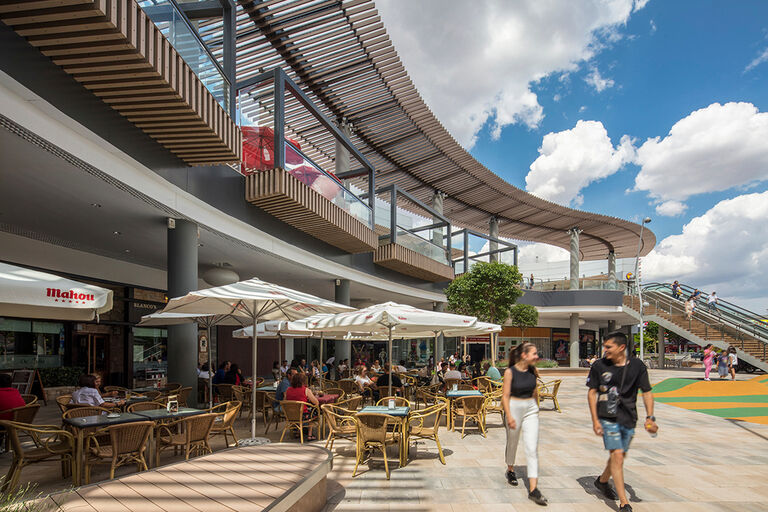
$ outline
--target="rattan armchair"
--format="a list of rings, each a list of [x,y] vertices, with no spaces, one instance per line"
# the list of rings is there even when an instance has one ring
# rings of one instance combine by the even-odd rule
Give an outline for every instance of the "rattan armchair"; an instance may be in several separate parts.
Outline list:
[[[557,396],[562,379],[552,381],[538,384],[537,403],[540,407],[541,400],[553,400],[554,409],[558,412],[562,412],[559,403]]]
[[[233,400],[233,384],[228,384],[222,383],[221,384],[217,384],[214,388],[219,396],[220,402],[224,403]]]
[[[158,390],[155,390],[151,391],[145,392],[142,394],[151,400],[156,400],[164,394],[160,391]]]
[[[393,424],[397,425],[401,424],[390,416],[385,414],[361,413],[354,417],[356,429],[357,442],[356,445],[356,461],[352,476],[355,477],[359,464],[364,462],[369,452],[376,449],[380,450],[383,454],[385,469],[387,480],[390,480],[390,475],[386,450],[389,445],[396,444],[399,440],[400,432],[396,430],[391,432],[388,427]]]
[[[502,390],[498,389],[485,395],[484,412],[484,420],[486,420],[489,414],[499,413],[503,425],[504,421],[504,412],[502,402]]]
[[[409,414],[409,422],[408,441],[410,445],[410,438],[421,439],[427,439],[434,440],[437,446],[440,460],[442,464],[446,464],[443,452],[439,441],[438,432],[441,418],[447,407],[446,403],[440,403],[416,412]]]
[[[210,412],[216,414],[216,417],[210,431],[210,437],[218,435],[223,435],[227,447],[230,447],[227,436],[230,434],[234,441],[234,446],[237,446],[238,440],[234,428],[234,423],[239,411],[241,410],[242,403],[238,401],[231,401],[224,404],[220,404],[210,409]]]
[[[13,459],[0,491],[5,494],[14,490],[17,486],[22,469],[31,464],[57,459],[61,460],[63,473],[68,464],[71,475],[76,475],[75,458],[75,446],[74,437],[71,433],[53,425],[33,425],[0,419],[0,426],[5,429],[7,438],[13,453]],[[26,434],[34,440],[34,445],[30,447],[23,445],[19,439],[19,434]]]
[[[56,397],[56,402],[62,413],[68,410],[68,406],[72,398],[72,394],[64,394]]]
[[[376,404],[377,406],[388,405],[389,400],[395,400],[395,406],[400,407],[412,407],[411,402],[406,399],[402,397],[396,396],[386,396],[378,400]]]
[[[160,453],[168,448],[183,449],[185,454],[185,460],[189,460],[190,454],[195,453],[199,455],[212,452],[209,442],[210,433],[217,414],[209,413],[179,419],[159,426],[156,441],[156,466],[159,466]]]
[[[238,401],[242,404],[238,412],[241,418],[244,411],[248,411],[248,417],[252,416],[252,404],[251,389],[241,386],[231,386],[232,394],[231,400]],[[257,405],[257,409],[259,406],[259,398],[258,393],[256,397]],[[265,423],[266,425],[266,418]]]
[[[323,389],[323,393],[326,394],[333,394],[338,395],[338,397],[336,401],[337,403],[344,400],[346,393],[342,388],[338,387],[329,387]]]
[[[360,389],[356,382],[352,380],[339,380],[338,383],[338,387],[344,391],[345,395],[349,395],[357,393],[358,394],[360,393]]]
[[[462,379],[456,379],[450,378],[452,379],[444,379],[445,387],[445,389],[449,390],[452,389],[454,384],[457,385],[457,389],[458,385],[462,383]]]
[[[475,388],[472,384],[464,381],[462,381],[462,382],[458,384],[458,390],[474,390]]]
[[[178,392],[182,389],[183,385],[181,383],[175,382],[169,382],[171,383],[167,383],[163,388],[163,391],[167,394],[178,394]]]
[[[70,409],[62,413],[62,419],[74,418],[90,416],[94,416],[102,414],[107,414],[111,412],[109,409],[103,407],[91,406],[81,406],[76,408]]]
[[[13,413],[12,419],[14,422],[28,424],[32,424],[41,406],[39,403],[34,403],[11,409],[1,412],[8,413]]]
[[[38,397],[36,395],[32,394],[21,394],[21,396],[24,401],[26,405],[34,404],[38,401]]]
[[[335,439],[343,439],[354,440],[356,433],[356,428],[354,420],[354,416],[355,412],[336,405],[329,404],[325,404],[320,407],[329,432],[326,442],[325,448],[332,450]]]
[[[103,390],[107,393],[111,393],[110,392],[116,391],[119,393],[125,394],[130,392],[131,391],[127,388],[120,386],[104,386]]]
[[[178,390],[177,395],[178,405],[181,407],[186,407],[188,402],[188,398],[193,388],[191,386],[187,387],[182,387]]]
[[[291,430],[298,431],[300,437],[300,441],[303,445],[304,439],[303,431],[305,426],[308,426],[313,423],[319,423],[319,419],[317,415],[317,407],[312,404],[304,402],[284,400],[280,402],[283,415],[286,421],[280,440],[282,442],[286,433]],[[305,418],[303,412],[305,406],[310,413],[309,418]]]
[[[116,468],[129,464],[137,464],[137,471],[147,470],[145,453],[150,432],[154,425],[152,421],[142,421],[124,424],[114,425],[95,431],[86,438],[85,459],[85,484],[90,483],[91,466],[98,464],[110,462],[110,479],[114,478]],[[105,444],[99,441],[100,437],[109,435],[109,443]]]
[[[455,399],[452,410],[453,418],[452,425],[454,431],[456,427],[456,420],[458,416],[462,416],[462,439],[465,435],[465,429],[467,420],[474,420],[478,426],[483,436],[486,437],[484,422],[484,411],[483,409],[485,397],[481,396],[468,396]]]
[[[351,411],[355,411],[359,408],[362,401],[362,396],[357,394],[352,395],[348,395],[345,400],[341,401],[337,400],[335,405]]]
[[[132,404],[127,407],[126,411],[131,413],[141,411],[165,409],[166,405],[162,403],[153,401],[143,401]]]

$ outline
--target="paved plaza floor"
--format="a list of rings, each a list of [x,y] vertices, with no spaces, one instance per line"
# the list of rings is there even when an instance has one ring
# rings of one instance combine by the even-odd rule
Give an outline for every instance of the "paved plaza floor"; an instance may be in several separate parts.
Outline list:
[[[637,511],[768,511],[768,425],[735,421],[657,402],[656,414],[660,427],[658,438],[651,438],[645,431],[638,431],[626,460],[625,473],[632,506]],[[440,464],[434,443],[428,441],[411,448],[408,465],[401,469],[397,467],[397,449],[390,450],[391,480],[386,480],[382,460],[379,456],[369,465],[361,465],[361,473],[353,479],[354,445],[348,441],[337,441],[334,447],[333,471],[329,474],[327,511],[454,511],[485,510],[497,512],[545,510],[527,499],[527,491],[522,478],[519,487],[508,486],[504,476],[505,433],[499,415],[489,417],[488,437],[484,438],[473,428],[463,440],[458,432],[439,430],[447,464]],[[617,502],[606,501],[597,496],[593,483],[607,459],[601,439],[593,434],[587,409],[585,376],[565,377],[559,393],[562,413],[549,410],[551,403],[545,404],[540,416],[540,488],[550,503],[548,511],[586,511],[617,510]],[[72,481],[61,480],[59,464],[53,462],[25,468],[21,482],[39,481],[36,491],[46,493],[69,488]],[[662,370],[650,370],[653,384],[668,378],[702,378],[701,372]],[[36,422],[57,424],[60,420],[55,404],[49,403],[38,416]],[[238,436],[248,437],[249,422],[244,418],[237,421]],[[525,456],[521,446],[518,452],[518,477],[525,476]],[[93,481],[108,478],[106,465],[94,470]],[[0,455],[0,471],[7,471],[10,455]],[[124,467],[117,470],[117,476],[132,474],[134,467]],[[224,447],[223,438],[212,440],[214,451]],[[257,416],[258,423],[257,436],[265,433],[261,417]],[[276,443],[281,433],[270,431],[267,437]],[[162,459],[165,464],[181,459],[168,454]],[[743,382],[751,375],[738,375]],[[646,415],[640,404],[639,416]]]
[[[658,437],[652,438],[642,429],[635,436],[625,466],[625,476],[631,504],[636,511],[767,511],[768,505],[768,425],[732,421],[657,402],[656,415],[660,428]],[[506,484],[504,457],[505,435],[499,416],[490,417],[487,440],[474,432],[462,440],[459,433],[440,431],[447,464],[440,463],[433,443],[421,444],[411,451],[411,460],[405,468],[392,471],[391,481],[386,480],[382,465],[375,461],[371,469],[353,479],[351,475],[354,464],[352,443],[342,441],[335,448],[334,470],[331,475],[327,511],[450,511],[487,510],[497,512],[545,510],[528,500],[522,478],[518,488]],[[599,498],[592,484],[607,460],[601,439],[593,434],[587,407],[585,377],[566,377],[560,390],[562,413],[544,410],[540,413],[539,487],[551,504],[546,509],[554,511],[584,511],[617,510],[619,503]],[[701,372],[662,370],[650,370],[653,384],[672,377],[699,378]],[[517,475],[524,476],[525,457],[520,446]],[[741,381],[753,376],[739,375]],[[646,416],[639,404],[640,417]]]

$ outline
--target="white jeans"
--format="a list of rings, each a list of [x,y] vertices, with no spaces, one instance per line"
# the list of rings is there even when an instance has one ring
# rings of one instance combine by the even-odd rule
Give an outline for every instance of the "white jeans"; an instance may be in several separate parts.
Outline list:
[[[532,478],[538,478],[538,458],[537,454],[539,430],[539,408],[534,398],[528,399],[509,399],[510,414],[515,421],[516,426],[514,430],[509,428],[508,424],[505,419],[506,435],[506,443],[505,458],[507,466],[514,466],[518,442],[522,430],[524,448],[527,462],[527,477]]]

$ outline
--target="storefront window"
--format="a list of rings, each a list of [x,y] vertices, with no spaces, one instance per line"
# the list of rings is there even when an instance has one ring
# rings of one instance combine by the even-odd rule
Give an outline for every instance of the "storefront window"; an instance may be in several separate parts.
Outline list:
[[[134,387],[139,387],[161,385],[165,382],[167,371],[167,329],[133,327],[133,353]]]
[[[21,319],[0,318],[0,369],[41,368],[48,368],[61,366],[61,361],[64,351],[64,344],[65,332],[63,323],[36,321]]]

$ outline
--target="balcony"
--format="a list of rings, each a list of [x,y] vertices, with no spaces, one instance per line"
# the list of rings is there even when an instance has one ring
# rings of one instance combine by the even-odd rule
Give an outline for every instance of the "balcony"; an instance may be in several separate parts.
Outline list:
[[[391,185],[376,191],[378,195],[384,194],[387,208],[381,212],[384,214],[375,216],[380,220],[376,230],[383,233],[379,236],[379,245],[374,255],[374,263],[406,275],[433,282],[449,281],[454,279],[454,272],[448,256],[451,252],[450,242],[451,238],[451,226],[447,219],[395,185]],[[403,226],[407,218],[397,206],[399,200],[410,204],[414,210],[422,211],[435,220],[424,225],[416,226]],[[447,247],[442,246],[444,229],[447,230]],[[385,219],[389,221],[386,227]]]
[[[166,9],[165,17],[171,19],[161,30],[135,0],[67,0],[54,2],[10,0],[0,6],[0,19],[100,99],[189,165],[197,165],[232,162],[240,160],[241,142],[240,130],[221,105],[226,105],[229,86],[219,71],[201,41],[188,31],[195,31],[182,23],[185,18],[175,10],[175,2],[154,2],[154,9]],[[218,99],[212,93],[220,89],[222,93]],[[184,49],[182,53],[174,46],[174,42]]]
[[[246,180],[246,200],[286,223],[316,238],[350,253],[372,252],[378,247],[374,224],[374,213],[372,207],[347,188],[340,179],[315,161],[316,156],[323,156],[310,142],[303,138],[296,128],[302,117],[313,116],[326,128],[325,138],[331,137],[360,163],[368,173],[369,183],[373,184],[373,169],[342,132],[321,113],[283,71],[278,68],[238,86],[238,112],[243,134],[243,159],[240,169]]]
[[[493,257],[499,262],[517,266],[518,262],[518,247],[511,242],[469,229],[463,229],[452,233],[452,248],[451,257],[453,266],[457,275],[463,274],[472,268],[476,262],[488,261]]]

